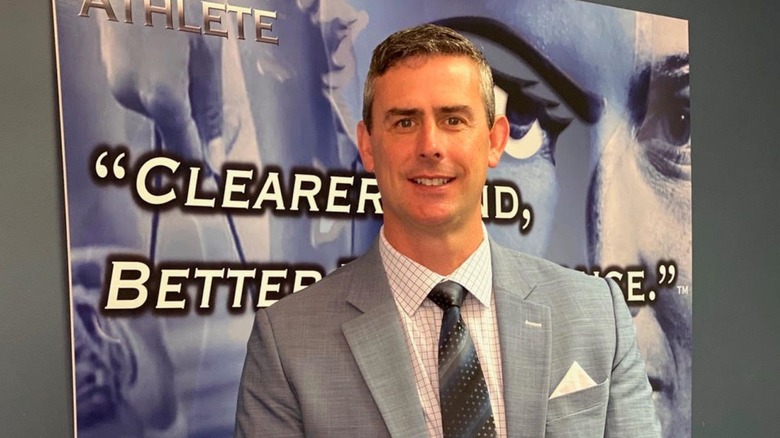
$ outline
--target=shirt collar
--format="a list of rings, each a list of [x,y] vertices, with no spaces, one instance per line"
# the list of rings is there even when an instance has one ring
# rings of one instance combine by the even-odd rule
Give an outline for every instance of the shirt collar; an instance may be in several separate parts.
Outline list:
[[[384,227],[380,232],[380,253],[384,269],[388,278],[389,284],[395,300],[400,308],[409,315],[413,315],[427,297],[432,288],[441,281],[448,280],[456,281],[463,286],[485,307],[490,308],[492,289],[492,267],[490,249],[487,231],[483,224],[483,240],[474,252],[457,268],[449,276],[443,276],[432,271],[410,259],[396,250],[386,239],[384,233]]]

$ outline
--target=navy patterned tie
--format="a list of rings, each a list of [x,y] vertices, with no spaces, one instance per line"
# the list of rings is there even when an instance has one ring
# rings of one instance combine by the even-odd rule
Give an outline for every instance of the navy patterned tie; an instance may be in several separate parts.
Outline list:
[[[472,340],[461,316],[460,308],[467,292],[460,284],[452,281],[446,281],[436,285],[427,297],[444,310],[439,343],[438,365],[440,384],[440,400],[444,438],[496,437],[496,430],[488,391],[479,360]]]

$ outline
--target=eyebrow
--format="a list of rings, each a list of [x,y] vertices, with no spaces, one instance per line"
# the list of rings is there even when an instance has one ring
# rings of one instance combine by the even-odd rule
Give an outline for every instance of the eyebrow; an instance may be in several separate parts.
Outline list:
[[[678,91],[689,86],[690,82],[689,63],[687,54],[670,55],[663,59],[663,61],[652,66],[652,81],[655,85],[657,83],[666,89],[674,91]]]
[[[394,117],[401,117],[420,116],[423,114],[423,110],[416,108],[395,108],[395,107],[387,110],[384,115],[384,121]],[[465,114],[469,116],[473,116],[474,112],[470,106],[466,105],[449,105],[435,108],[435,112],[438,114]]]
[[[415,108],[389,108],[384,114],[384,120],[387,121],[392,118],[397,117],[403,117],[418,116],[422,114],[422,110]]]
[[[526,62],[564,101],[582,120],[588,123],[594,123],[599,120],[604,110],[604,100],[596,94],[585,89],[564,72],[535,47],[526,41],[505,24],[491,18],[466,16],[467,17],[453,17],[434,21],[433,23],[452,28],[457,31],[468,33],[484,38],[505,48]]]
[[[687,86],[687,79],[689,76],[689,60],[687,54],[679,54],[668,56],[658,65],[657,71],[669,77],[675,77],[684,78]]]
[[[474,111],[470,106],[466,105],[453,105],[451,106],[447,106],[436,108],[436,112],[440,114],[463,114],[469,117],[473,117]]]

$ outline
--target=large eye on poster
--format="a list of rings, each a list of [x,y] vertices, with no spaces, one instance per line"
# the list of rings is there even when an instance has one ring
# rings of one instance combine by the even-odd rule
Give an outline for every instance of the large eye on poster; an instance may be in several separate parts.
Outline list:
[[[437,23],[459,31],[482,48],[494,74],[495,112],[508,118],[509,142],[498,166],[490,171],[482,195],[482,216],[492,238],[505,246],[617,282],[630,308],[665,438],[690,436],[692,342],[691,179],[690,104],[687,21],[570,0],[481,1],[235,0],[229,3],[194,0],[54,0],[70,276],[75,422],[78,436],[228,437],[233,434],[238,386],[254,312],[306,287],[371,248],[382,222],[382,204],[375,176],[365,170],[358,154],[356,127],[362,116],[363,88],[373,48],[392,32],[418,24]]]

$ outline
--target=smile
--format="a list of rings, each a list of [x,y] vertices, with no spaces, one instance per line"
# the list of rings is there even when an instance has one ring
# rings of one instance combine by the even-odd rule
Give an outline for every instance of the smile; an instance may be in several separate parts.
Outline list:
[[[440,186],[446,184],[452,180],[452,178],[414,178],[413,180],[416,184],[420,185],[429,186]]]

